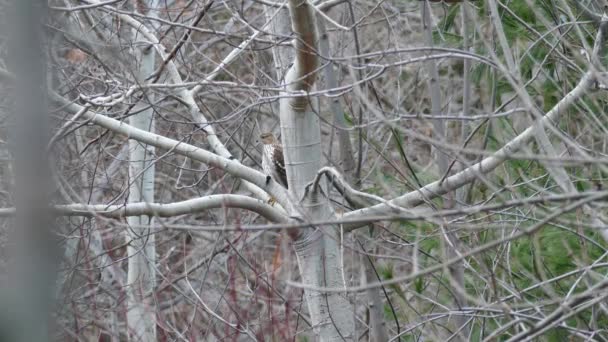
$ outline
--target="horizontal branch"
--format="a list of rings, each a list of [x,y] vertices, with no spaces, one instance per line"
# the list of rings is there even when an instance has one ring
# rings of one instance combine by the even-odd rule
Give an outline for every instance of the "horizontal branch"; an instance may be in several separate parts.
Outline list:
[[[60,11],[71,12],[84,10],[93,9],[97,7],[105,6],[113,4],[123,0],[110,0],[104,2],[78,6],[66,7],[61,7],[49,6],[49,9]]]
[[[297,282],[287,281],[287,285],[296,288],[313,290],[325,293],[351,293],[364,291],[371,288],[378,288],[393,284],[408,282],[423,276],[443,271],[448,267],[462,261],[467,258],[485,251],[494,249],[499,246],[518,239],[530,236],[536,233],[550,222],[565,213],[571,212],[589,203],[601,200],[606,197],[606,192],[594,192],[593,194],[584,198],[567,204],[552,212],[528,228],[523,228],[505,237],[490,241],[477,247],[472,248],[456,257],[444,261],[412,273],[396,276],[390,279],[346,288],[342,287],[319,287]]]
[[[172,217],[181,215],[194,214],[207,210],[221,208],[236,208],[248,210],[261,215],[272,222],[279,223],[283,223],[287,222],[287,217],[283,215],[280,211],[260,200],[241,195],[224,194],[220,195],[212,195],[184,201],[164,204],[160,203],[151,203],[141,202],[117,205],[95,204],[74,204],[56,205],[51,208],[56,215],[69,216],[79,216],[88,217],[99,216],[109,218],[119,218],[145,215],[157,217]],[[2,208],[0,211],[0,217],[15,215],[15,208]]]
[[[466,225],[465,229],[473,231],[476,227],[468,223],[463,223],[467,217],[482,213],[487,213],[491,215],[496,212],[507,209],[521,208],[527,206],[535,205],[542,206],[545,210],[547,205],[564,205],[570,202],[587,198],[593,196],[604,202],[608,197],[608,191],[591,191],[583,193],[571,193],[548,196],[541,196],[507,201],[494,204],[482,204],[474,206],[443,210],[409,209],[407,213],[375,216],[353,219],[345,219],[340,216],[334,219],[305,221],[291,220],[287,223],[251,224],[247,225],[241,224],[231,224],[211,225],[199,224],[195,225],[181,224],[163,224],[162,227],[180,230],[213,232],[218,231],[249,231],[272,230],[283,230],[342,225],[347,226],[358,223],[367,224],[383,221],[417,221],[441,224],[448,220],[455,226]],[[606,229],[606,225],[602,224],[598,225],[592,222],[585,222],[584,227],[591,229]],[[555,220],[564,224],[571,224],[571,221]],[[489,223],[484,228],[493,227]]]

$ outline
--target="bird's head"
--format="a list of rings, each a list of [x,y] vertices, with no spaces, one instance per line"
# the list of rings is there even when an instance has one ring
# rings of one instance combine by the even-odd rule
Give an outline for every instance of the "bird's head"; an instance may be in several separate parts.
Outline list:
[[[276,139],[273,133],[268,132],[266,133],[262,133],[260,136],[260,138],[263,144],[266,145],[272,144],[276,143]]]

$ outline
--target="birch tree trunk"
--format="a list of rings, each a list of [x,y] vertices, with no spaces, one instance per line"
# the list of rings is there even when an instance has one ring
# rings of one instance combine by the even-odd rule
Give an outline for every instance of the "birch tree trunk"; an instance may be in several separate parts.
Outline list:
[[[281,98],[280,109],[281,132],[290,194],[299,213],[295,214],[305,221],[332,219],[336,217],[318,189],[306,190],[306,186],[312,182],[321,166],[322,154],[319,117],[311,109],[309,98],[305,96]],[[294,243],[294,247],[303,284],[315,287],[346,287],[343,278],[343,266],[340,259],[339,238],[335,225],[324,227],[312,227],[308,230],[301,232]],[[306,1],[290,0],[289,5],[293,30],[296,36],[294,45],[296,52],[293,65],[288,71],[284,80],[287,93],[298,91],[310,92],[315,81],[318,64],[318,59],[315,53],[317,44],[317,30],[313,9]],[[351,304],[342,293],[325,293],[311,289],[305,289],[305,297],[315,333],[320,341],[341,341],[354,339],[354,317]]]
[[[153,217],[143,215],[129,217],[127,221],[129,226],[127,252],[128,258],[127,293],[127,322],[129,339],[133,341],[156,341],[156,310],[154,302],[156,249],[155,244],[155,238],[150,229],[145,227],[152,225]],[[144,144],[134,140],[129,140],[130,157],[129,170],[129,177],[130,181],[128,203],[142,202],[149,203],[154,202],[155,190],[154,186],[155,172],[153,161],[155,150],[153,146]],[[146,78],[154,72],[155,62],[155,52],[149,42],[139,42],[143,45],[138,46],[139,62],[137,76],[137,82],[145,82]],[[154,117],[153,108],[151,107],[129,118],[130,124],[137,128],[152,132],[154,131]],[[148,106],[152,101],[150,93],[143,93],[141,106]],[[148,1],[151,8],[155,8],[155,0]],[[134,37],[138,39],[138,32],[134,32]]]

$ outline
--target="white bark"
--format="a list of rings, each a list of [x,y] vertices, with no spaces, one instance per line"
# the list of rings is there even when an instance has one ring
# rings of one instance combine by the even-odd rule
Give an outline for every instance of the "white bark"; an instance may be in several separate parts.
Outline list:
[[[315,188],[305,192],[306,185],[313,181],[321,166],[322,152],[319,118],[311,109],[308,97],[283,97],[280,103],[280,115],[285,163],[290,194],[295,200],[299,212],[295,214],[305,221],[316,219],[330,219],[335,217],[329,206]],[[342,272],[336,226],[314,227],[305,233],[301,233],[294,245],[302,280],[305,284],[317,287],[345,287]],[[314,10],[308,2],[300,0],[289,0],[289,6],[293,30],[296,36],[294,44],[296,53],[294,63],[287,73],[284,81],[287,91],[310,91],[315,80],[318,63],[316,54],[317,38]],[[305,297],[316,336],[321,341],[334,341],[353,340],[355,331],[353,309],[345,296],[339,293],[324,293],[311,289],[305,289]]]
[[[317,228],[310,234],[294,243],[299,268],[303,284],[332,288],[345,288],[342,276],[342,266],[340,262],[340,256],[338,243],[339,237],[333,227],[327,227],[330,229]],[[354,331],[353,308],[343,293],[326,293],[311,289],[305,289],[305,297],[315,334],[320,341],[355,341]]]
[[[155,264],[156,259],[155,236],[147,226],[152,226],[153,216],[129,216],[127,222],[129,226],[127,237],[128,272],[127,277],[127,327],[129,339],[133,341],[156,341],[156,311],[154,295],[156,280]],[[154,202],[155,154],[154,146],[143,144],[135,140],[129,140],[129,147],[129,182],[130,180],[128,203],[134,203],[141,202],[150,203]],[[139,48],[139,59],[138,82],[142,82],[154,71],[155,63],[155,53],[147,44]],[[154,132],[154,115],[153,108],[149,108],[129,118],[130,123],[135,127],[150,132]],[[152,94],[142,94],[144,100],[141,105],[146,106],[151,101]]]
[[[221,141],[217,135],[214,128],[200,111],[193,96],[202,88],[199,85],[190,90],[182,88],[176,93],[186,105],[193,119],[203,130],[206,134],[207,141],[215,153],[224,158],[228,159],[235,160],[230,152]],[[151,43],[158,55],[163,60],[168,60],[167,48],[161,44],[159,39],[141,22],[128,15],[122,14],[115,15],[135,30]],[[178,69],[173,61],[169,61],[166,66],[166,71],[171,82],[175,84],[182,84],[183,82]],[[269,198],[266,192],[258,186],[249,182],[245,179],[242,184],[257,197],[267,201]],[[229,55],[223,63],[222,67],[232,62],[236,58],[236,53]],[[209,81],[218,75],[217,69],[208,77]],[[283,204],[279,201],[282,206]]]
[[[53,214],[64,216],[78,216],[87,217],[98,216],[108,218],[117,218],[137,216],[172,217],[181,215],[194,214],[207,210],[221,208],[236,208],[248,210],[258,213],[272,222],[281,223],[287,223],[287,218],[280,210],[269,205],[264,201],[241,195],[227,194],[222,195],[214,195],[165,204],[159,203],[141,202],[117,205],[95,204],[82,204],[78,203],[52,206]],[[0,208],[0,217],[15,216],[15,208]]]
[[[115,133],[124,135],[133,140],[182,155],[220,169],[234,176],[245,180],[262,189],[273,196],[283,207],[288,206],[289,202],[285,189],[274,182],[266,183],[266,175],[249,167],[243,165],[233,159],[228,159],[198,147],[143,130],[137,128],[106,116],[87,110],[83,116],[83,119],[90,120],[90,122],[110,130]],[[79,111],[84,107],[74,103],[70,102],[52,91],[50,95],[52,100],[62,105],[67,110],[74,113]]]

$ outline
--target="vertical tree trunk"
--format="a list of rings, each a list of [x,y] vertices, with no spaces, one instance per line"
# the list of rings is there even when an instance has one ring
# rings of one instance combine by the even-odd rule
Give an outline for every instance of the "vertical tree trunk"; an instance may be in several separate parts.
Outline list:
[[[279,78],[285,75],[285,74],[293,60],[294,53],[292,48],[282,45],[278,45],[285,40],[281,37],[289,35],[291,26],[289,14],[289,9],[284,7],[274,16],[276,10],[272,7],[267,7],[266,18],[270,21],[269,30],[275,35],[274,42],[277,45],[273,47],[272,51],[275,70],[275,75]]]
[[[156,311],[154,302],[156,252],[155,247],[155,238],[150,229],[145,227],[152,225],[153,218],[146,216],[129,217],[127,221],[129,225],[128,236],[129,243],[127,247],[128,260],[127,293],[127,318],[129,339],[133,341],[156,341]],[[155,170],[153,162],[155,148],[130,139],[129,144],[130,151],[129,178],[130,183],[128,202],[154,202],[154,186]],[[154,72],[155,63],[155,53],[151,45],[147,44],[139,48],[139,57],[138,82],[142,82]],[[130,117],[130,124],[140,129],[154,131],[154,117],[152,107]],[[141,106],[146,106],[152,103],[151,94],[143,94]]]
[[[321,166],[322,154],[319,117],[312,111],[308,96],[300,97],[283,97],[280,102],[280,115],[282,139],[290,194],[298,211],[295,215],[306,221],[336,218],[325,198],[316,191],[305,191],[306,186],[313,180]],[[312,227],[307,231],[300,234],[294,245],[303,284],[315,287],[345,287],[342,265],[340,258],[339,237],[335,226]],[[293,30],[295,34],[295,56],[293,65],[286,74],[284,82],[287,91],[310,91],[316,78],[318,59],[315,53],[317,44],[317,31],[314,13],[308,2],[299,0],[289,0],[289,6]],[[354,315],[352,306],[346,297],[339,293],[325,293],[311,289],[305,289],[305,297],[316,336],[321,341],[341,341],[354,339]]]
[[[389,341],[389,339],[386,328],[386,323],[384,317],[384,309],[380,293],[380,289],[376,288],[368,288],[366,291],[366,295],[368,300],[369,310],[369,317],[370,341],[379,342]],[[377,282],[379,280],[374,269],[371,261],[367,255],[362,255],[361,258],[365,272],[365,278],[366,284]]]
[[[466,299],[463,293],[465,288],[464,283],[464,266],[463,262],[458,262],[448,267],[450,275],[450,280],[453,290],[455,309],[459,310],[466,304]],[[431,100],[431,111],[432,115],[437,116],[441,115],[441,90],[439,84],[439,75],[436,63],[433,59],[425,63],[429,74],[429,88]],[[443,236],[444,240],[445,260],[449,260],[458,256],[458,236],[452,232],[450,226],[445,224],[442,230],[446,230]],[[421,6],[426,41],[429,46],[433,46],[431,6],[426,0]],[[434,156],[438,170],[439,177],[441,177],[448,171],[449,163],[449,159],[447,155],[438,149],[434,149]],[[445,143],[447,142],[445,130],[445,120],[433,120],[434,137],[437,141]],[[455,203],[454,199],[455,193],[451,192],[445,195],[442,209],[452,209]],[[455,320],[455,330],[461,331],[461,327],[466,323],[466,317],[460,315],[456,315]],[[464,340],[463,334],[459,336]]]
[[[338,245],[339,237],[335,232],[334,227],[328,227],[328,229],[316,229],[294,243],[296,254],[303,284],[319,287],[341,288],[345,286],[342,277],[343,272]],[[346,297],[339,293],[324,293],[310,289],[305,289],[305,298],[315,333],[320,341],[351,341],[355,339],[354,332],[354,315],[352,306]]]
[[[353,156],[353,151],[348,129],[346,131],[347,125],[346,120],[344,116],[344,112],[340,103],[340,98],[336,96],[329,99],[330,103],[330,108],[334,119],[332,129],[332,134],[331,138],[333,142],[333,131],[337,128],[338,143],[340,155],[339,156],[340,160],[339,165],[347,182],[351,183],[354,177],[356,167]],[[331,52],[328,33],[325,26],[322,21],[318,21],[319,32],[320,36],[319,45],[320,53],[324,56],[331,58]],[[332,62],[328,62],[326,66],[323,68],[327,89],[334,89],[338,86]],[[333,147],[330,143],[329,152],[330,157]]]

